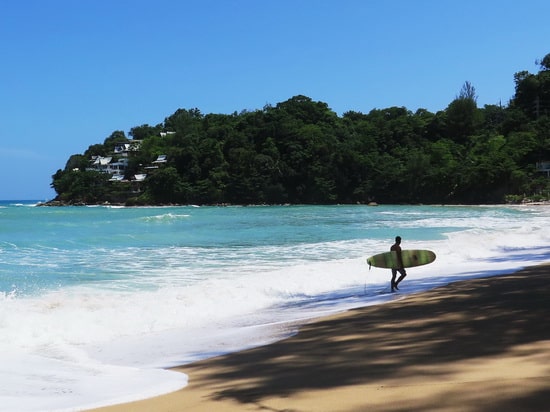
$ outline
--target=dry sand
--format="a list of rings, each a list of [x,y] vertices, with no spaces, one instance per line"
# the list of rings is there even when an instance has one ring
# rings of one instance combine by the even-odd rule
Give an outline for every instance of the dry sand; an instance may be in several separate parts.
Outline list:
[[[550,264],[525,269],[511,275],[463,281],[429,291],[415,294],[391,303],[358,309],[319,320],[304,326],[296,336],[265,346],[175,368],[189,375],[189,386],[173,393],[137,402],[97,409],[102,412],[139,411],[155,412],[182,411],[234,412],[249,411],[278,412],[441,411],[549,411],[550,404]],[[406,280],[401,286],[406,290]]]

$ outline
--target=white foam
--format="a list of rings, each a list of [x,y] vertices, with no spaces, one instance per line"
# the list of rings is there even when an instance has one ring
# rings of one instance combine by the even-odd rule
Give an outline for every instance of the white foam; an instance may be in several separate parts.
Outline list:
[[[0,411],[70,411],[92,408],[150,397],[180,389],[187,385],[187,375],[159,369],[150,369],[113,366],[95,363],[87,359],[82,359],[78,362],[52,359],[40,356],[18,353],[2,353],[1,357],[0,380],[3,384],[0,390]]]

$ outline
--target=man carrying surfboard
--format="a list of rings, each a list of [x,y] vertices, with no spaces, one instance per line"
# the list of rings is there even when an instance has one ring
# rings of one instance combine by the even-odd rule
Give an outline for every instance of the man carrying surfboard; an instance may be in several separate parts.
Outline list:
[[[367,262],[369,265],[369,270],[371,266],[382,268],[389,268],[392,270],[391,291],[398,289],[398,285],[407,275],[405,268],[414,267],[428,264],[432,262],[437,258],[434,251],[417,249],[411,250],[402,250],[400,245],[401,243],[401,237],[397,236],[395,239],[395,244],[392,245],[389,252],[379,253],[367,258]],[[397,272],[398,272],[402,275],[396,280]]]
[[[395,242],[391,247],[389,251],[395,251],[397,258],[398,268],[392,268],[391,290],[392,292],[396,289],[399,290],[398,285],[406,276],[406,270],[405,272],[402,256],[402,250],[400,245],[401,243],[401,237],[396,235]],[[400,277],[396,280],[397,271],[400,273]]]

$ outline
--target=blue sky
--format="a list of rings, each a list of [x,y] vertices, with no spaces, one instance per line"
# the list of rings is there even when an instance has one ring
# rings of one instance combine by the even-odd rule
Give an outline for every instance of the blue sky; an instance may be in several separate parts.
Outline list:
[[[413,111],[421,107],[433,112],[444,109],[456,97],[465,81],[472,83],[478,93],[478,105],[507,103],[514,93],[514,73],[523,70],[538,72],[535,61],[550,53],[549,1],[469,0],[458,1],[366,0],[178,0],[0,0],[0,176],[0,199],[52,199],[56,194],[50,187],[51,175],[63,168],[70,155],[84,152],[90,144],[102,143],[115,129],[127,132],[136,125],[161,123],[179,108],[198,108],[204,114],[260,109],[267,104],[274,105],[299,94],[327,103],[339,116],[350,109],[366,113],[375,108],[402,106]]]

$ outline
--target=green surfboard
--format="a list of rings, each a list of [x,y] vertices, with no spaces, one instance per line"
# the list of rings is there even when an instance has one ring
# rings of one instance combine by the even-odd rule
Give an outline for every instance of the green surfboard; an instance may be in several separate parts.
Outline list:
[[[429,250],[402,250],[402,260],[405,268],[419,266],[431,263],[436,259],[435,253]],[[367,258],[367,263],[371,266],[382,268],[398,268],[397,257],[395,250],[390,252],[380,253]]]

